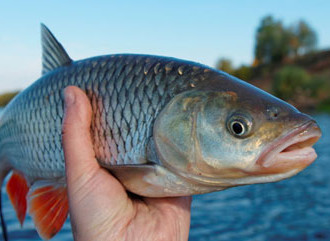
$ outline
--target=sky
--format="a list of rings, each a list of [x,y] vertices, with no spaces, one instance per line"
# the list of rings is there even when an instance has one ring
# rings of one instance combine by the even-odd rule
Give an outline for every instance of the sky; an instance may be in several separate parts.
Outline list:
[[[41,63],[40,23],[46,24],[68,52],[72,59],[76,60],[99,55],[121,53],[137,53],[170,56],[194,61],[214,67],[218,59],[225,57],[231,59],[236,67],[242,64],[251,64],[253,60],[256,30],[262,18],[271,14],[274,18],[282,20],[285,25],[289,25],[303,18],[318,33],[318,49],[330,48],[330,1],[324,0],[278,0],[274,1],[254,0],[210,0],[198,1],[194,0],[186,1],[181,0],[153,1],[140,0],[136,1],[115,1],[107,0],[91,1],[77,0],[65,1],[17,0],[15,1],[0,1],[0,93],[13,90],[19,90],[25,88],[40,77]]]

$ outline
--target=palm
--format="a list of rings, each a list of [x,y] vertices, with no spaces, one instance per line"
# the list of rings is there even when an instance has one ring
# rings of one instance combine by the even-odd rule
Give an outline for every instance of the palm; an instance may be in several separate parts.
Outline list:
[[[171,198],[153,199],[147,198],[141,201],[135,201],[134,204],[137,211],[137,216],[132,221],[132,233],[128,233],[131,237],[128,236],[128,240],[134,240],[135,234],[139,234],[135,240],[187,240],[188,238],[190,219],[190,206],[191,198],[187,197],[182,197],[180,198]]]
[[[187,240],[188,236],[190,220],[190,207],[191,197],[167,198],[147,198],[129,197],[125,190],[119,182],[103,169],[99,169],[95,175],[91,177],[79,191],[75,192],[75,197],[70,200],[71,214],[77,217],[72,217],[74,220],[74,230],[77,240]],[[83,213],[77,210],[84,210]],[[75,199],[79,196],[83,198]]]

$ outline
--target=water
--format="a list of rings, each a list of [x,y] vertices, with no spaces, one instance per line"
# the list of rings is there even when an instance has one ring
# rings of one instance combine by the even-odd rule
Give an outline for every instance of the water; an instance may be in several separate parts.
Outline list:
[[[242,241],[278,241],[330,240],[330,124],[330,115],[319,115],[315,117],[323,130],[323,136],[315,147],[319,156],[316,162],[301,173],[290,179],[276,183],[255,185],[233,188],[220,192],[196,196],[193,201],[191,227],[189,240],[193,241],[197,240]],[[6,195],[4,195],[4,214],[8,227],[10,240],[40,240],[28,216],[22,230]],[[61,241],[72,240],[69,220],[53,240]]]

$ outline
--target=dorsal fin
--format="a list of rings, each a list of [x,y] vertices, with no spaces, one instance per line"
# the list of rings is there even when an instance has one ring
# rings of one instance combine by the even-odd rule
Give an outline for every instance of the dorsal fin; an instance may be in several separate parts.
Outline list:
[[[41,30],[42,52],[42,75],[46,74],[46,73],[55,69],[61,66],[70,65],[72,61],[61,44],[58,42],[54,36],[47,27],[43,24],[41,24]]]

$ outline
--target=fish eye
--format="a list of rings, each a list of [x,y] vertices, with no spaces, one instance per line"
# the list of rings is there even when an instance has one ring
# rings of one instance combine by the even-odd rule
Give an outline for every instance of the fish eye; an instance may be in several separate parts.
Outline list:
[[[231,129],[233,132],[234,133],[239,136],[243,134],[244,134],[245,130],[245,128],[243,124],[241,122],[237,121],[233,121],[231,124]]]
[[[227,127],[229,131],[232,135],[236,137],[241,138],[247,137],[250,132],[251,126],[252,123],[246,118],[242,116],[233,116],[228,120],[227,125]]]

